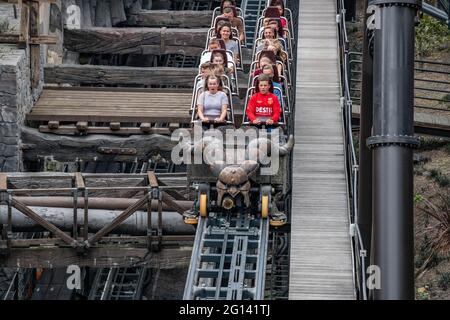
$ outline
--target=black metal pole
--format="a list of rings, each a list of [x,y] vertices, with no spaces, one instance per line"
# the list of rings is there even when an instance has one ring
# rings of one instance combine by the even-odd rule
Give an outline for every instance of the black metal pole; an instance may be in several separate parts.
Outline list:
[[[362,75],[362,85],[360,115],[359,157],[358,214],[358,224],[361,234],[363,245],[366,251],[365,265],[366,269],[370,263],[370,256],[372,225],[372,155],[371,150],[367,147],[366,142],[371,135],[373,118],[372,114],[373,106],[373,61],[369,46],[369,41],[374,31],[367,28],[367,21],[369,14],[367,12],[368,0],[365,0],[364,7],[365,15],[363,25],[364,35],[363,42]],[[365,287],[365,282],[360,284]],[[361,292],[365,288],[360,288]]]
[[[413,148],[418,145],[418,140],[414,137],[413,120],[414,48],[414,20],[416,12],[421,4],[421,0],[375,0],[370,3],[378,6],[375,21],[376,29],[374,50],[373,89],[373,134],[367,141],[368,146],[373,149],[373,195],[372,264],[379,267],[380,285],[373,290],[373,299],[414,299],[413,211]]]

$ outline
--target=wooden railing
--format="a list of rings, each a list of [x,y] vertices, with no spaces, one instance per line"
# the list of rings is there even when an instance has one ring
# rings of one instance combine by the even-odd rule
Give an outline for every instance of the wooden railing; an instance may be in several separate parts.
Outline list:
[[[0,4],[3,3],[17,4],[20,9],[20,21],[19,32],[18,34],[0,33],[0,43],[6,43],[21,44],[29,47],[30,51],[31,84],[33,89],[39,85],[41,67],[40,50],[40,46],[44,44],[57,44],[57,37],[40,34],[40,26],[43,21],[42,17],[40,15],[40,6],[44,4],[54,4],[61,8],[61,0],[0,0]]]

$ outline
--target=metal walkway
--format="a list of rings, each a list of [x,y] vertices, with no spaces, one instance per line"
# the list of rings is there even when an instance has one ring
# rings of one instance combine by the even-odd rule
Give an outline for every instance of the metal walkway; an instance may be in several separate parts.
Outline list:
[[[211,299],[242,300],[262,300],[264,296],[265,273],[267,252],[269,223],[267,219],[254,218],[249,215],[243,215],[239,217],[211,216],[206,219],[200,219],[198,226],[183,298],[185,300]]]
[[[332,0],[304,0],[300,2],[299,17],[299,34],[297,60],[295,139],[293,173],[293,198],[292,209],[289,299],[355,299],[351,247],[349,232],[349,208],[345,168],[343,127],[340,103],[340,86],[337,27],[336,18],[336,2]]]

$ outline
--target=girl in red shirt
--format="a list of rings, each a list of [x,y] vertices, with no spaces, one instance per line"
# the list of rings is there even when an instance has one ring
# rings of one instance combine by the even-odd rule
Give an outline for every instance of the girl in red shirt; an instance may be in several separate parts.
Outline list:
[[[264,121],[268,126],[269,125],[276,123],[279,121],[281,109],[277,96],[270,92],[271,85],[270,82],[270,78],[266,75],[261,75],[258,80],[257,84],[259,91],[252,95],[249,101],[246,109],[246,113],[248,118],[251,123],[255,124],[259,124]]]

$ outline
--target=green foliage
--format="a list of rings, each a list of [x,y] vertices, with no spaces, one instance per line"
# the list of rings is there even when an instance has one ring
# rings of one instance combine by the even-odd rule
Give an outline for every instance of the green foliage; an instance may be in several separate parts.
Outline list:
[[[433,170],[430,170],[430,178],[436,182],[440,187],[445,188],[449,186],[450,186],[450,181],[449,177],[439,171],[435,169],[431,169]]]
[[[421,287],[416,290],[416,299],[419,300],[430,300],[430,298],[429,287],[427,286],[423,286],[425,287]]]
[[[416,194],[414,197],[414,203],[416,204],[421,202],[425,199],[424,198],[421,194]]]
[[[450,154],[450,143],[447,143],[444,147],[444,151],[449,154]]]
[[[438,281],[438,286],[445,291],[450,287],[450,272],[445,272],[440,274],[440,277]]]
[[[441,138],[434,138],[424,137],[420,137],[420,150],[423,151],[439,149],[447,144],[448,144],[448,142]]]
[[[416,53],[421,56],[426,56],[431,54],[435,50],[439,49],[443,45],[450,43],[450,32],[445,24],[427,15],[423,15],[418,26],[416,28]]]

